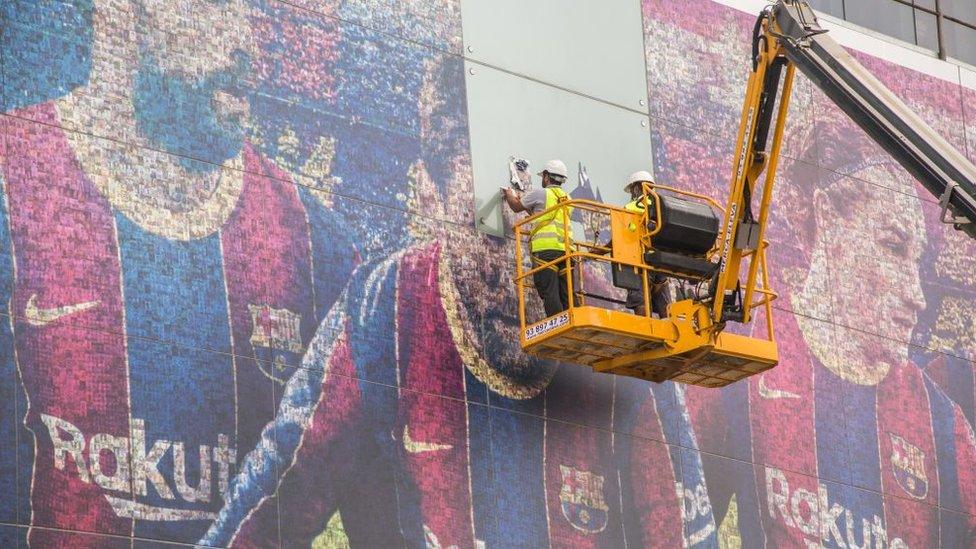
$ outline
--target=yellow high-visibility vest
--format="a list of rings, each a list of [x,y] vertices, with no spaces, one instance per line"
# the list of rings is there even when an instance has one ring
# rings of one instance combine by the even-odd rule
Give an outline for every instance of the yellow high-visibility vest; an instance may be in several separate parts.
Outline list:
[[[626,204],[624,208],[628,211],[643,215],[645,208],[644,196],[642,196]],[[632,232],[637,230],[637,226],[633,223],[629,223],[628,228]],[[652,198],[648,196],[648,203],[652,203]]]
[[[565,229],[569,226],[568,222],[572,213],[573,207],[566,207],[550,212],[536,220],[531,236],[531,252],[537,252],[549,250],[566,251],[566,238]],[[551,208],[558,203],[568,200],[568,195],[559,187],[547,187],[545,209]],[[572,240],[572,233],[570,228],[569,240]]]

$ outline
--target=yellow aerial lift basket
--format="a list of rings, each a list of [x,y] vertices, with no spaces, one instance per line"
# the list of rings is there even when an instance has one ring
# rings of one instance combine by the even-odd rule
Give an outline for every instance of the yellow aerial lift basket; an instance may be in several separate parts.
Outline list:
[[[691,271],[695,266],[680,262],[647,264],[644,258],[656,231],[643,230],[649,217],[620,208],[585,200],[570,200],[519,222],[515,227],[517,264],[515,281],[519,300],[522,348],[528,353],[538,357],[590,366],[597,371],[640,378],[658,382],[669,380],[707,387],[720,387],[771,368],[777,363],[770,304],[775,295],[768,287],[763,245],[745,257],[757,257],[764,285],[755,292],[763,297],[748,308],[765,307],[765,334],[761,339],[722,331],[723,326],[713,321],[711,301],[690,297],[670,304],[666,318],[656,318],[651,314],[650,288],[653,272],[704,285],[717,267],[711,259],[717,255],[717,246],[713,246],[699,264],[705,266],[697,273]],[[540,263],[525,257],[535,221],[560,209],[567,210],[567,255],[555,261]],[[533,275],[544,269],[556,269],[565,280],[573,299],[568,310],[536,322],[530,322],[529,300],[534,298]],[[639,285],[644,301],[642,316],[622,307],[623,302],[608,294],[607,272],[616,282],[619,273],[628,273]],[[570,240],[568,211],[575,211],[588,219],[588,225],[610,227],[611,239],[607,244],[583,239]],[[712,202],[707,198],[660,186],[648,186],[646,196],[651,210],[661,215],[662,196],[657,191],[666,190]],[[596,291],[588,286],[600,285]]]

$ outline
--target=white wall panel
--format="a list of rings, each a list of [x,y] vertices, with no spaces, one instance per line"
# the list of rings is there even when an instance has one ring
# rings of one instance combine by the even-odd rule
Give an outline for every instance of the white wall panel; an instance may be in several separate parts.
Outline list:
[[[639,0],[462,0],[462,17],[465,48],[464,53],[467,58],[628,108],[646,111],[647,85],[645,71],[641,9]]]
[[[475,191],[476,225],[481,230],[498,236],[504,233],[499,186],[509,184],[508,159],[515,152],[531,161],[533,173],[539,171],[546,161],[553,158],[563,159],[570,171],[570,178],[564,188],[569,192],[577,187],[577,168],[579,161],[587,166],[591,181],[607,202],[622,204],[627,200],[622,188],[628,175],[638,169],[652,170],[650,133],[645,115],[590,99],[494,69],[468,62],[466,68],[468,104]],[[535,175],[533,182],[538,186],[539,178]]]

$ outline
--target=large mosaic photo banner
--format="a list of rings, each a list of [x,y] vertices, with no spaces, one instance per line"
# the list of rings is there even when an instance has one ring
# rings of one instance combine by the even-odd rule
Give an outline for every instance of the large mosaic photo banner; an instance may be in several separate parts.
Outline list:
[[[534,545],[715,544],[716,529],[682,391],[627,382],[525,358],[517,344],[517,313],[511,287],[511,244],[473,231],[471,174],[458,5],[449,1],[353,2],[77,0],[3,3],[0,138],[0,295],[1,481],[0,532],[4,545],[100,547],[185,543],[220,546],[496,547]]]
[[[271,547],[732,547],[791,546],[965,547],[976,540],[976,381],[976,297],[971,260],[976,248],[938,222],[938,205],[805,81],[798,81],[771,238],[781,366],[761,377],[716,392],[619,378],[526,357],[519,347],[512,241],[476,232],[460,7],[455,0],[7,0],[0,4],[0,541],[2,547],[149,547],[177,545]],[[723,197],[746,73],[753,16],[712,2],[642,1],[655,175],[660,182]],[[976,91],[858,53],[858,58],[962,150],[976,151]],[[590,288],[608,285],[601,273],[585,272]]]

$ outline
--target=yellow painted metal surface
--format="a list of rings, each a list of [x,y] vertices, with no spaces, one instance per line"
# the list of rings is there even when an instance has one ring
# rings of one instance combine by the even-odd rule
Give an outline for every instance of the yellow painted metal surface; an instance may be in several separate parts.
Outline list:
[[[641,238],[643,231],[642,215],[625,211],[610,211],[610,218],[612,241],[612,259],[625,264],[638,265],[643,264]]]
[[[529,326],[522,333],[522,345],[527,353],[543,358],[589,366],[597,371],[661,382],[669,380],[707,387],[721,387],[774,367],[778,360],[776,345],[771,341],[722,332],[712,339],[702,336],[680,335],[693,328],[693,320],[659,319],[591,306],[580,306]]]

